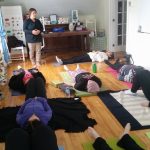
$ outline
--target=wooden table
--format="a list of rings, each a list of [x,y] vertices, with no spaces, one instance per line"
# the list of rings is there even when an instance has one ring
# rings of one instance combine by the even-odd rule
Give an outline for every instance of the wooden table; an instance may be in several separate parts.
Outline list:
[[[42,35],[44,39],[45,43],[45,48],[43,48],[47,50],[64,49],[80,49],[84,51],[88,51],[90,50],[90,46],[89,37],[90,31],[86,30],[84,31],[71,31],[59,32],[55,32],[43,33]]]

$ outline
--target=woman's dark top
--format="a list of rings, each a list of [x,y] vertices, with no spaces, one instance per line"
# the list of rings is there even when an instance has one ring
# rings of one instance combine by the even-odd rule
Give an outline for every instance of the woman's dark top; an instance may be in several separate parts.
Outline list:
[[[32,30],[36,30],[35,29],[42,31],[40,32],[43,32],[43,26],[40,21],[41,20],[35,19],[35,22],[30,19],[26,20],[25,20],[23,27],[23,31],[24,30],[27,43],[33,43],[42,42],[42,38],[41,33],[38,35],[34,35],[32,34]]]
[[[75,84],[74,88],[81,91],[87,91],[87,86],[88,80],[91,80],[96,82],[99,86],[100,88],[102,84],[102,83],[100,79],[94,75],[88,72],[83,72],[85,73],[81,73],[76,76],[75,79],[76,84]]]
[[[146,98],[150,101],[150,71],[143,69],[139,69],[141,70],[136,71],[136,74],[133,80],[133,82],[131,90],[133,93],[136,93],[138,89],[139,90],[141,88]]]

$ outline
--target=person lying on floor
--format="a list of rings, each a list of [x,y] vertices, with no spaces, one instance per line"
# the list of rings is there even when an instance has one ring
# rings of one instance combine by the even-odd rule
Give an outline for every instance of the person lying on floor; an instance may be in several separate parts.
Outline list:
[[[105,63],[110,67],[118,72],[118,80],[132,83],[133,81],[134,75],[135,77],[136,72],[143,69],[143,67],[134,65],[132,64],[127,64],[125,58],[121,59],[117,59],[115,63],[113,64],[106,60]]]
[[[38,77],[39,78],[32,78],[28,81],[26,89],[26,99],[25,103],[21,106],[17,114],[16,119],[17,123],[19,124],[21,128],[14,129],[7,135],[6,140],[6,150],[32,150],[30,149],[37,150],[58,150],[56,136],[54,132],[52,130],[48,125],[48,121],[51,119],[52,115],[52,111],[50,107],[47,102],[45,84],[43,79]]]
[[[46,80],[42,73],[41,72],[40,73],[38,69],[34,68],[26,70],[23,69],[19,67],[19,69],[14,71],[13,74],[14,75],[10,78],[9,83],[9,85],[8,83],[10,89],[23,93],[27,92],[26,91],[26,86],[28,82],[31,78],[35,78],[40,77],[43,79],[45,85],[46,81]]]
[[[141,89],[143,92],[148,101],[150,101],[150,71],[145,69],[141,69],[137,71],[133,80],[132,88],[131,89],[124,92],[125,94],[134,95],[136,96],[137,95],[136,92]],[[146,103],[148,107],[149,106],[150,106],[148,102]]]
[[[79,65],[77,63],[77,67],[76,70],[72,71],[71,72],[65,64],[64,67],[64,68],[70,75],[74,80],[75,82],[76,83],[71,85],[75,87],[74,88],[80,91],[85,91],[91,93],[95,93],[99,92],[102,85],[102,83],[100,79],[94,75],[84,70],[80,69]]]
[[[125,127],[123,132],[119,138],[119,141],[117,143],[118,146],[126,150],[145,150],[139,146],[130,136],[129,134],[131,127],[130,123],[127,123]],[[112,149],[106,142],[94,129],[95,128],[89,127],[88,130],[89,135],[95,140],[93,144],[94,149],[97,150],[112,150]]]
[[[113,59],[114,55],[111,51],[106,50],[106,52],[96,51],[89,52],[85,54],[78,56],[73,57],[69,59],[61,59],[56,56],[56,60],[60,65],[65,64],[63,65],[70,64],[84,62],[103,62],[104,60]]]

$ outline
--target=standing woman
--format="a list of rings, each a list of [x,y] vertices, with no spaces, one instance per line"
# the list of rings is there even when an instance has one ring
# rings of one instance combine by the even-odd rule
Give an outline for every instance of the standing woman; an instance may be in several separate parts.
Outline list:
[[[41,32],[43,31],[43,27],[40,21],[41,20],[36,19],[37,13],[36,9],[32,8],[30,8],[29,11],[29,19],[25,20],[23,27],[24,33],[25,31],[26,40],[28,44],[29,50],[30,59],[33,66],[34,67],[38,67],[40,66],[41,54],[41,49],[42,39]],[[36,59],[34,56],[34,51],[36,54]]]

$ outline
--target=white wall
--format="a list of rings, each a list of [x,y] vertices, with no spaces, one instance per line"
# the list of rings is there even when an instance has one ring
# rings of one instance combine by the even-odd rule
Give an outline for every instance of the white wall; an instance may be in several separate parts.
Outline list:
[[[78,9],[79,11],[79,15],[83,16],[86,15],[96,15],[96,10],[98,10],[99,5],[98,7],[99,0],[80,0],[82,1],[76,0],[77,1],[73,0],[37,0],[4,0],[4,2],[0,2],[0,5],[21,5],[23,8],[24,13],[26,11],[30,8],[32,7],[37,9],[39,16],[49,16],[49,14],[57,14],[59,16],[67,16],[71,15],[71,10],[74,9]]]
[[[109,0],[99,0],[99,9],[98,7],[96,14],[97,14],[96,17],[97,15],[97,20],[99,23],[99,28],[107,30],[106,31],[106,35],[109,28]]]
[[[140,33],[138,32],[139,20],[139,16],[138,14],[140,13],[138,7],[139,9],[139,4],[143,1],[141,0],[129,0],[131,1],[131,5],[130,7],[128,2],[128,6],[127,21],[127,43],[126,50],[127,52],[132,54],[134,61],[136,65],[140,65],[146,67],[150,67],[149,59],[150,59],[149,53],[150,49],[150,34]],[[150,2],[149,0],[146,1],[149,2],[149,4],[146,5],[150,5]],[[144,12],[144,7],[143,10]],[[147,23],[146,21],[145,24]]]

